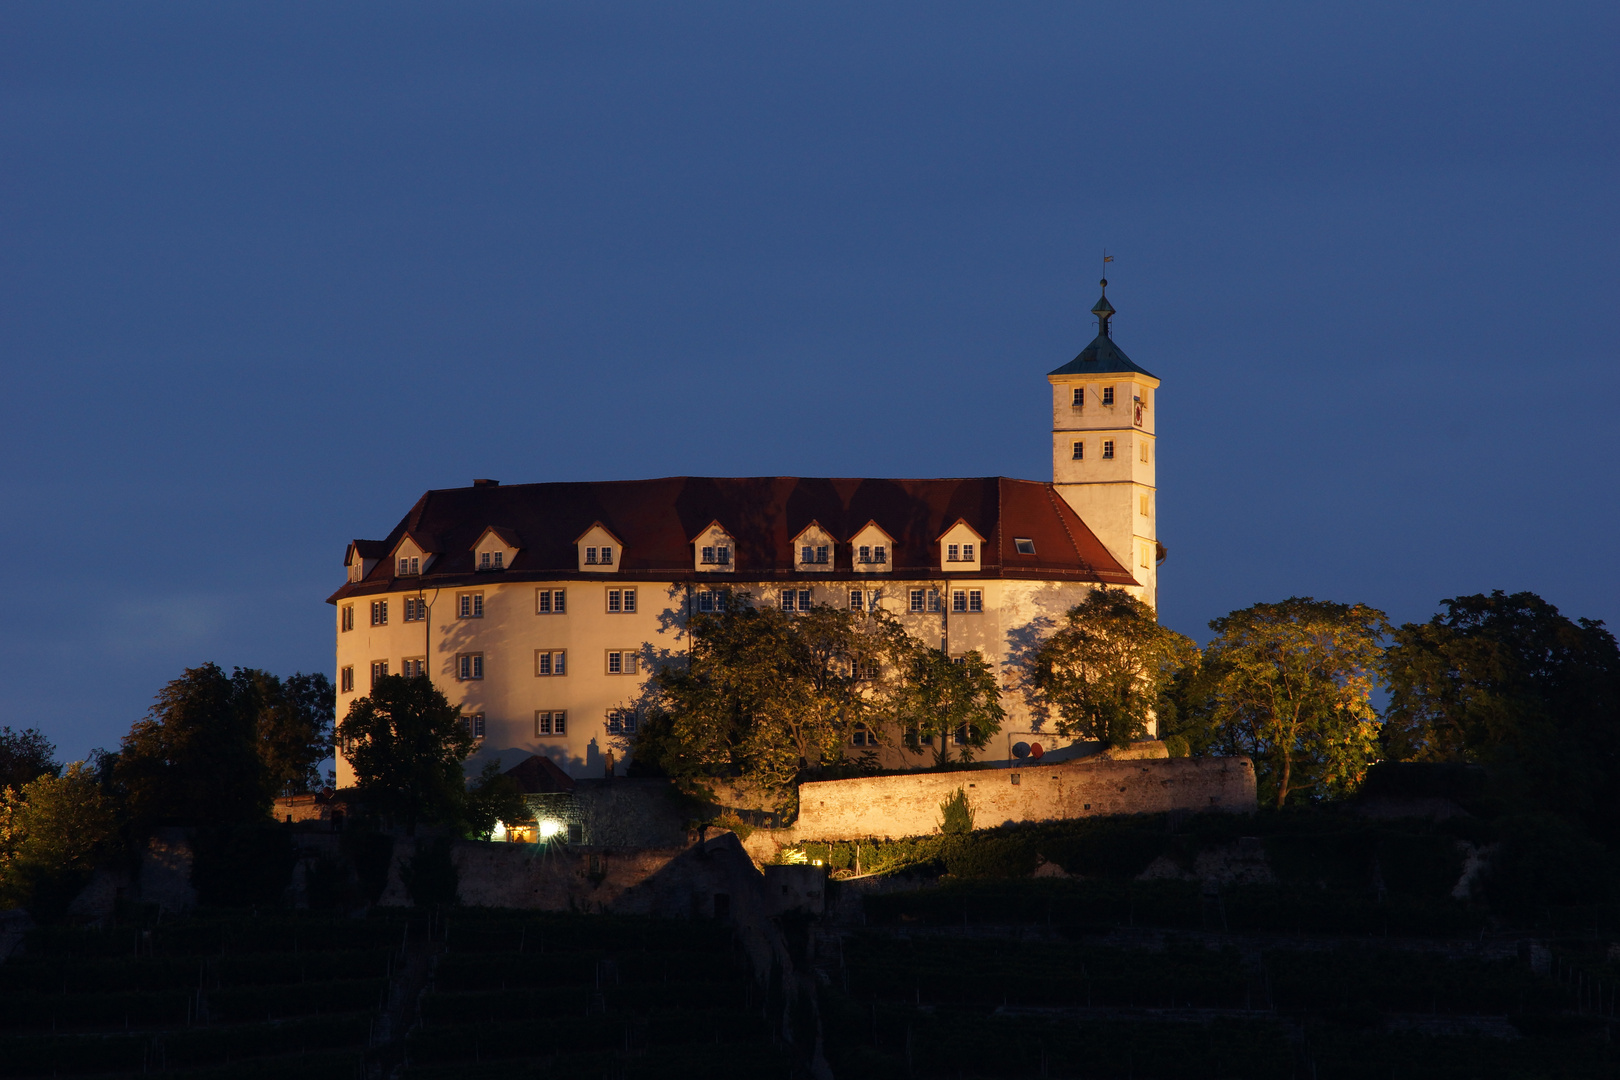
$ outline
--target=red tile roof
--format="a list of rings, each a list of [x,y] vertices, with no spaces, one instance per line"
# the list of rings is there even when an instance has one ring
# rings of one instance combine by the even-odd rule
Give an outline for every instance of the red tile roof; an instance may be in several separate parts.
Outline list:
[[[892,574],[902,578],[1017,578],[1074,580],[1121,585],[1137,584],[1049,483],[998,477],[930,480],[674,477],[650,480],[483,486],[428,491],[381,543],[390,551],[407,532],[428,550],[440,552],[424,578],[439,586],[491,577],[475,570],[472,547],[490,526],[522,539],[522,547],[501,574],[503,581],[609,577],[632,580],[865,580],[877,575],[855,573],[847,541],[870,521],[893,537]],[[980,571],[941,572],[938,537],[960,518],[984,536]],[[615,570],[607,574],[580,574],[575,540],[596,521],[620,538],[623,547]],[[696,572],[691,539],[717,520],[736,541],[734,574]],[[793,540],[813,519],[838,540],[832,572],[798,573]],[[329,599],[396,588],[391,560],[383,560],[361,582],[345,585]],[[1018,555],[1014,538],[1034,539],[1037,555]]]

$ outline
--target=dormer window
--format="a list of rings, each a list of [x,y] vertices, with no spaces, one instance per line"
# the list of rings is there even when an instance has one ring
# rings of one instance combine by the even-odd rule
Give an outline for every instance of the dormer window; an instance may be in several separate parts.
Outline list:
[[[731,562],[732,550],[728,544],[702,546],[700,555],[702,565],[721,566],[729,566]]]
[[[616,536],[599,521],[594,523],[574,539],[578,560],[577,566],[581,572],[614,573],[616,563],[624,563],[626,547],[621,538]]]
[[[479,554],[478,569],[482,571],[499,570],[504,569],[504,551],[486,551]]]
[[[1020,555],[1036,555],[1036,550],[1034,540],[1027,538],[1015,538],[1014,541],[1016,553]]]
[[[419,556],[399,557],[398,562],[398,576],[419,576],[421,572],[421,561]]]
[[[806,565],[825,565],[829,562],[830,552],[830,545],[803,545],[800,550],[800,563]]]

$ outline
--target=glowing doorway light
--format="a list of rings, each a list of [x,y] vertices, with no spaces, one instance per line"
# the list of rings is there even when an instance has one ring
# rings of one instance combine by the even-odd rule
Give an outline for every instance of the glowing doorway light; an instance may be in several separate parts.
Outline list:
[[[564,827],[563,823],[553,820],[544,820],[539,823],[539,835],[542,840],[547,840],[559,834],[563,831]]]
[[[491,836],[493,841],[504,842],[508,839],[506,826],[503,822],[497,821],[493,829]]]

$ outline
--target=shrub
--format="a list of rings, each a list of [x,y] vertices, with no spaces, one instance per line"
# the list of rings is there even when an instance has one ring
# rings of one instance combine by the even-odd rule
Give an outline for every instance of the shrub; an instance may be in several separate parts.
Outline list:
[[[971,832],[974,826],[974,815],[963,788],[959,788],[939,805],[942,817],[941,830],[945,835],[964,835]]]
[[[282,826],[228,826],[197,829],[194,835],[194,860],[190,877],[200,903],[210,906],[241,907],[279,902],[290,883],[296,856],[289,833]]]

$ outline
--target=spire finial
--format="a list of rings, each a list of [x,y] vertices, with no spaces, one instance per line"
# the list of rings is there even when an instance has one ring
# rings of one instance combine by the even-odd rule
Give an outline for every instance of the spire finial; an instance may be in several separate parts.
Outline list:
[[[1098,317],[1099,323],[1099,334],[1103,337],[1110,337],[1110,319],[1115,314],[1115,310],[1109,302],[1106,296],[1107,279],[1103,278],[1100,282],[1104,292],[1092,309],[1092,313]]]

